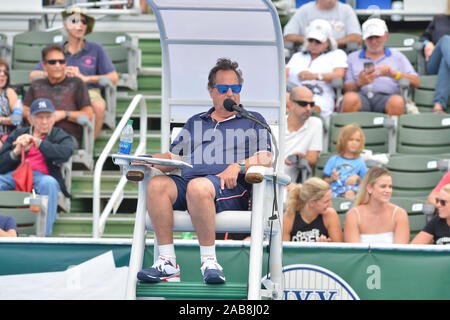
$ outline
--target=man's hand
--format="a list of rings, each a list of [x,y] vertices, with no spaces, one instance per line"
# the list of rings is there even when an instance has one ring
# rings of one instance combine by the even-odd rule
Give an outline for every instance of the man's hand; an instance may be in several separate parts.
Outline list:
[[[361,87],[368,84],[372,83],[377,76],[377,72],[375,68],[367,70],[362,70],[359,74],[359,76],[357,82],[358,86]]]
[[[237,186],[237,178],[239,173],[241,169],[240,165],[236,163],[232,163],[222,172],[216,175],[220,178],[221,186],[222,191],[226,187],[227,189],[231,189]]]
[[[384,65],[380,66],[377,66],[376,69],[378,72],[378,76],[395,77],[397,73],[397,72],[392,69],[389,65]]]
[[[433,52],[435,47],[434,44],[430,41],[429,41],[425,44],[424,51],[425,60],[428,62]]]
[[[66,69],[66,75],[70,77],[79,77],[83,82],[87,82],[85,80],[85,76],[81,74],[78,67],[76,66],[67,66]]]
[[[23,148],[26,153],[33,145],[37,146],[37,142],[34,137],[29,134],[21,134],[13,143],[14,147],[13,151],[16,156],[19,156],[21,152],[22,148]]]

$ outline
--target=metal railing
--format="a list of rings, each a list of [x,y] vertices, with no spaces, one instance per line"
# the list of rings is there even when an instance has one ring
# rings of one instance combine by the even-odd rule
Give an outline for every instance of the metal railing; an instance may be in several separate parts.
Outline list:
[[[140,108],[140,122],[139,143],[134,153],[134,155],[145,153],[146,149],[147,119],[147,108],[145,98],[141,93],[135,96],[125,112],[97,161],[94,170],[93,193],[93,228],[92,232],[93,238],[100,238],[104,231],[106,221],[114,207],[118,207],[121,201],[123,194],[123,190],[127,181],[126,177],[123,174],[120,180],[101,214],[100,213],[100,200],[101,178],[104,163],[109,155],[111,150],[114,146],[120,137],[122,130],[138,105]]]

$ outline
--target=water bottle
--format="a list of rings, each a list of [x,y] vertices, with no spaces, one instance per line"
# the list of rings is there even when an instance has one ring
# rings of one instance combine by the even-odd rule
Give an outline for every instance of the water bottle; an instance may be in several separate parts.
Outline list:
[[[121,134],[120,139],[118,150],[118,153],[121,154],[129,155],[130,154],[133,141],[134,135],[132,124],[133,124],[133,120],[128,120],[127,124],[126,125],[123,129]]]
[[[23,96],[19,95],[18,99],[14,105],[12,114],[11,115],[10,119],[12,123],[16,126],[20,125],[22,121],[23,105],[22,101],[22,97]]]

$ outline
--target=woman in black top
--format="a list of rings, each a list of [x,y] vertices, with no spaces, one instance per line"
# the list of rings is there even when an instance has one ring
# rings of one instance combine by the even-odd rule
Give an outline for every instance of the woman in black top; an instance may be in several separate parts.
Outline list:
[[[438,213],[425,227],[422,231],[418,233],[414,239],[412,240],[411,244],[433,244],[450,245],[450,184],[447,184],[441,189],[437,198],[436,199],[436,205]]]
[[[337,213],[331,206],[331,192],[329,184],[320,178],[314,177],[309,179],[303,184],[298,184],[290,191],[285,213],[283,219],[283,241],[312,242],[343,242],[343,235],[339,219]]]

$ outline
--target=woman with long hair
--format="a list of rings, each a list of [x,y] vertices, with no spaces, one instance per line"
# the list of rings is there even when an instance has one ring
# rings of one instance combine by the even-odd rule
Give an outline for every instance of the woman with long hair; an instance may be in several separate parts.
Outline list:
[[[360,243],[408,243],[410,235],[408,216],[405,210],[391,203],[390,200],[392,193],[392,177],[387,169],[380,167],[373,167],[367,173],[362,181],[359,192],[356,199],[354,208],[347,212],[344,227],[344,238],[345,242]]]
[[[18,97],[16,93],[13,89],[9,87],[10,78],[9,77],[9,65],[4,59],[0,58],[0,147],[2,146],[2,142],[1,137],[10,133],[14,129],[14,125],[11,123],[10,118],[14,105],[18,99]]]
[[[286,211],[283,218],[283,241],[310,242],[343,242],[343,237],[340,222],[337,213],[331,206],[331,192],[329,184],[320,178],[312,177],[302,184],[298,184],[290,190],[286,207]]]

